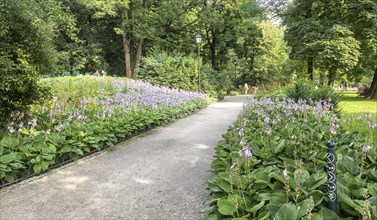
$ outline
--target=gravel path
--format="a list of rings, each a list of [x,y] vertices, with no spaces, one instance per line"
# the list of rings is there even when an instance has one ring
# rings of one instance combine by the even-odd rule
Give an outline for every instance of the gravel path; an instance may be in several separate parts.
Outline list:
[[[198,212],[203,208],[203,202],[207,200],[209,196],[204,190],[206,182],[211,175],[209,171],[213,153],[213,148],[221,138],[221,136],[234,121],[242,109],[243,103],[247,100],[247,96],[226,97],[224,101],[213,104],[191,116],[164,127],[158,128],[92,156],[85,158],[43,175],[0,190],[0,219],[47,219],[51,220],[58,219],[199,219],[203,216]]]

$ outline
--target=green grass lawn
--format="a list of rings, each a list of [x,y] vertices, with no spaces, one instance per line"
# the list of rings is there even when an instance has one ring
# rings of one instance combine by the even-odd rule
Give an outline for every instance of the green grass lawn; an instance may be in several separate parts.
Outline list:
[[[352,114],[356,114],[365,113],[369,112],[375,116],[377,115],[377,100],[364,99],[359,97],[358,97],[356,92],[345,92],[347,93],[343,93],[343,97],[341,99],[339,106],[342,110],[342,113],[346,115]]]
[[[377,124],[377,100],[364,99],[357,96],[357,92],[355,91],[353,92],[345,92],[339,103],[339,107],[341,110],[342,120],[341,122],[343,126],[348,126],[352,132],[358,130],[365,134],[371,133],[368,127],[367,120],[371,121]],[[369,120],[364,117],[357,119],[360,114],[364,114],[371,113]],[[377,137],[377,128],[373,128],[373,137],[376,137]],[[375,141],[377,138],[374,138]]]

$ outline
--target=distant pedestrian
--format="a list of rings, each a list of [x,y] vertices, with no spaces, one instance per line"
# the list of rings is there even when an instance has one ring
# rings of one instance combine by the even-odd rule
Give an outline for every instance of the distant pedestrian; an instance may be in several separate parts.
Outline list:
[[[100,76],[100,74],[98,70],[96,70],[96,72],[91,75],[95,76]]]
[[[247,83],[245,83],[244,86],[245,95],[249,94],[248,93],[249,87]]]
[[[252,87],[253,92],[252,90],[253,94],[254,96],[257,92],[259,88],[258,86],[252,86]]]

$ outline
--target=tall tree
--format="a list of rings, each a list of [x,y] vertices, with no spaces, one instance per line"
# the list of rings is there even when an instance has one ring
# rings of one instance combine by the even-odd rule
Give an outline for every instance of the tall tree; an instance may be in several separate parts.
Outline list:
[[[319,14],[317,5],[316,0],[296,0],[289,6],[285,14],[284,19],[284,23],[287,27],[285,37],[286,40],[291,49],[290,57],[294,59],[301,60],[305,60],[307,63],[307,73],[310,80],[314,79],[313,72],[314,74],[314,65],[316,57],[318,50],[314,45],[315,41],[320,38],[320,36],[323,31],[323,27],[317,18],[318,13]]]
[[[108,16],[109,16],[117,20],[118,26],[114,27],[114,31],[121,36],[122,40],[124,58],[125,72],[126,77],[131,78],[132,76],[131,64],[130,45],[130,36],[128,32],[130,28],[129,17],[132,13],[128,13],[129,4],[129,0],[97,0],[93,1],[89,0],[82,0],[82,2],[90,8],[96,9],[94,16],[102,18]]]
[[[242,38],[248,38],[248,35],[255,30],[255,23],[262,17],[262,12],[255,0],[248,0],[236,1],[225,0],[221,1],[204,1],[204,4],[199,13],[199,18],[200,24],[205,33],[205,42],[204,49],[208,50],[207,54],[209,54],[212,68],[217,71],[221,71],[221,65],[225,64],[229,61],[226,55],[229,49],[239,47],[239,43],[237,43],[237,39]]]
[[[59,4],[53,0],[38,1],[28,0],[0,0],[0,67],[1,71],[0,80],[0,121],[5,120],[11,111],[28,109],[29,105],[39,100],[45,95],[38,84],[39,74],[44,73],[48,73],[58,68],[58,60],[59,54],[55,47],[54,41],[59,28],[70,29],[69,21],[71,22],[70,16],[66,14]]]
[[[360,70],[351,72],[352,75],[358,75],[366,71],[364,70],[371,72],[373,76],[373,79],[368,93],[366,97],[373,99],[377,99],[377,2],[372,0],[350,0],[345,2],[343,7],[345,10],[343,18],[351,27],[351,29],[354,33],[356,39],[360,41],[361,54],[357,70]]]
[[[333,85],[336,76],[345,74],[357,65],[360,55],[360,51],[359,42],[353,37],[353,33],[347,28],[343,26],[339,25],[335,25],[325,31],[325,32],[318,41],[313,44],[321,50],[317,56],[320,68],[328,71],[328,85]]]

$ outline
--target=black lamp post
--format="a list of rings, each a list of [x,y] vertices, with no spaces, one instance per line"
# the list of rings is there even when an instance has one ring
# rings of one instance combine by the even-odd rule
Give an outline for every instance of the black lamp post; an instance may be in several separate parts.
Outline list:
[[[202,39],[200,34],[198,33],[196,36],[196,42],[198,45],[198,93],[200,93],[200,49],[201,41]]]
[[[233,64],[235,65],[234,78],[234,85],[236,90],[237,88],[237,80],[236,76],[237,72],[236,74],[237,65],[237,61],[235,60],[233,60]]]

